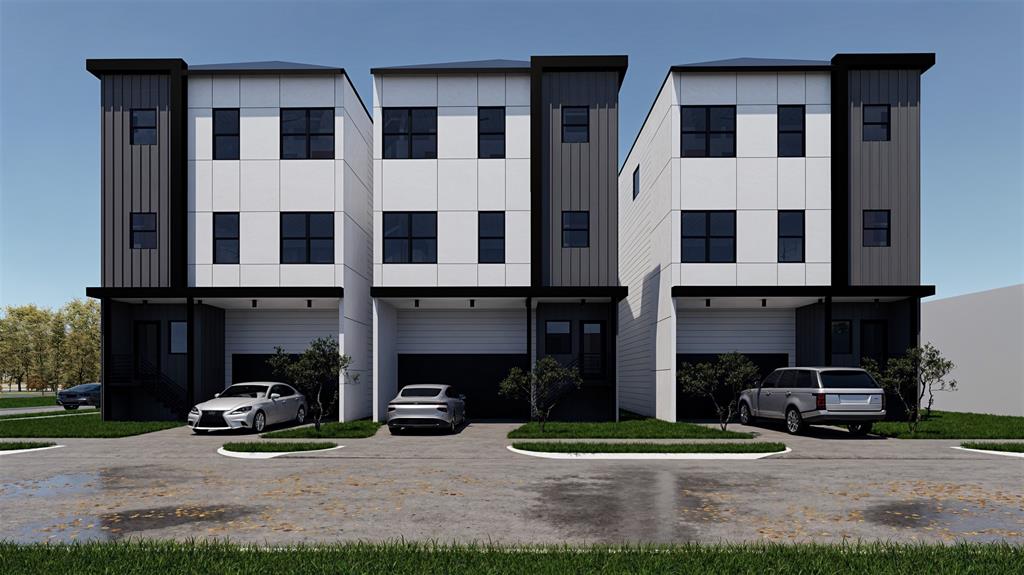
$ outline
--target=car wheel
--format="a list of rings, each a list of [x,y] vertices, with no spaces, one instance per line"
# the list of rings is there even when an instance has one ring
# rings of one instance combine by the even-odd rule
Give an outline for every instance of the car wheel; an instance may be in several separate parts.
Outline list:
[[[306,411],[304,406],[300,406],[297,412],[295,420],[300,425],[304,423],[306,415]]]
[[[451,434],[455,434],[457,431],[458,427],[455,418],[453,417],[450,422],[449,431]]]
[[[79,406],[77,405],[65,405],[64,408],[66,410],[73,410],[78,409]]]
[[[263,411],[259,410],[254,416],[252,430],[257,433],[262,433],[265,427],[266,423],[266,417]]]
[[[400,429],[397,427],[393,426],[389,426],[388,428],[391,435],[400,435]]]
[[[794,435],[802,432],[805,426],[800,413],[796,408],[790,407],[786,412],[786,426],[787,432]]]
[[[848,425],[848,429],[850,433],[856,436],[865,436],[869,434],[873,426],[872,422],[867,422],[863,423],[857,423]]]
[[[740,407],[739,416],[739,420],[742,425],[749,425],[753,420],[750,410],[749,406],[745,403],[741,403]]]

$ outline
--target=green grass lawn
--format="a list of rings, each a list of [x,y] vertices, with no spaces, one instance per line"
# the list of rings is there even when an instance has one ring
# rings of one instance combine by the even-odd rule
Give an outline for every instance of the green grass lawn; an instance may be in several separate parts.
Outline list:
[[[282,430],[264,434],[260,437],[271,438],[313,439],[330,438],[364,438],[373,436],[382,424],[368,420],[357,420],[348,422],[332,422],[323,424],[319,433],[315,430],[314,426],[310,425],[298,428]]]
[[[1020,442],[963,442],[960,447],[971,449],[1011,452],[1016,453],[1024,453],[1024,443]]]
[[[41,407],[48,406],[56,406],[56,398],[52,395],[47,396],[18,396],[14,397],[6,396],[0,397],[0,409],[7,408]]]
[[[57,411],[32,413],[6,414],[0,415],[0,421],[12,419],[47,417],[55,417],[89,415],[98,415],[100,410],[80,410],[68,411],[61,410]]]
[[[888,575],[925,572],[939,575],[1024,573],[1024,551],[1019,545],[1001,544],[926,545],[922,544],[769,544],[721,545],[548,547],[479,545],[475,546],[403,543],[360,543],[274,547],[221,543],[136,541],[124,543],[46,544],[22,545],[0,542],[0,572],[24,574],[51,573],[146,575],[177,575],[203,573],[243,574],[248,575],[302,573],[349,573],[390,575],[436,573],[487,575],[525,573],[532,575],[575,573],[627,574],[640,573],[689,573],[743,575],[770,573]]]
[[[233,442],[223,444],[223,449],[234,452],[256,453],[275,452],[293,452],[310,451],[333,448],[338,444],[331,442]]]
[[[11,438],[113,438],[137,435],[181,426],[182,422],[168,421],[102,421],[97,412],[88,415],[64,417],[36,418],[14,421],[0,420],[0,437]]]
[[[558,453],[766,453],[783,451],[786,444],[775,442],[733,443],[699,443],[677,444],[631,442],[625,443],[568,442],[515,442],[511,445],[517,449],[532,451]]]
[[[17,442],[0,442],[0,451],[31,449],[50,447],[57,445],[52,442],[27,442],[19,441]]]
[[[681,422],[669,422],[650,418],[622,420],[618,422],[548,422],[542,434],[538,422],[529,422],[512,431],[507,435],[511,439],[539,439],[543,438],[560,439],[717,439],[731,438],[736,439],[751,439],[753,434],[730,431],[722,432],[720,428]]]
[[[1005,416],[985,414],[933,411],[930,418],[921,421],[915,434],[911,434],[906,422],[879,422],[874,425],[872,433],[904,439],[1024,439],[1024,417]]]

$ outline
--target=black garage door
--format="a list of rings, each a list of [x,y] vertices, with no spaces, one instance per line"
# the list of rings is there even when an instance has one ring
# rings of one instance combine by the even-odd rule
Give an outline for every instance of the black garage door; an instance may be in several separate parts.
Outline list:
[[[700,419],[717,419],[712,402],[705,397],[695,397],[677,392],[677,420]],[[789,366],[788,354],[749,354],[743,354],[756,365],[762,379],[777,368]],[[704,362],[713,362],[717,360],[717,354],[677,354],[677,368],[684,363],[696,364]]]
[[[266,361],[273,356],[270,354],[232,354],[231,358],[232,362],[232,384],[237,383],[257,381],[284,381],[282,377],[275,374]],[[299,357],[298,354],[290,354],[293,361]]]
[[[467,416],[471,419],[527,419],[529,415],[528,401],[524,399],[512,399],[498,396],[499,382],[505,378],[513,367],[527,369],[528,359],[526,355],[512,354],[398,354],[398,387],[415,384],[446,384],[454,386],[466,397]]]

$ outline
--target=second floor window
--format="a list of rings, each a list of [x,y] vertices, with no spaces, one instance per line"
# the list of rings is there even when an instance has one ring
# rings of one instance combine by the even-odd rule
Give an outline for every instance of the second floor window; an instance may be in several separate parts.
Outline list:
[[[214,264],[239,264],[239,214],[235,212],[213,213]]]
[[[282,108],[280,112],[281,152],[281,159],[334,159],[334,108]]]
[[[281,264],[334,264],[334,214],[330,212],[281,212],[281,235],[280,260]]]
[[[130,141],[131,145],[157,145],[157,113],[155,109],[133,109],[130,113],[130,120],[131,126]]]
[[[805,106],[792,106],[778,106],[777,112],[778,132],[778,157],[803,157],[805,153]]]
[[[589,142],[589,108],[585,106],[564,106],[561,108],[562,116],[562,126],[561,130],[563,143],[585,143]]]
[[[863,247],[888,247],[891,245],[890,240],[890,210],[863,210],[863,239],[862,243]]]
[[[478,112],[478,158],[484,159],[499,158],[505,158],[505,107],[479,107]]]
[[[238,160],[240,151],[239,136],[239,109],[213,109],[213,160]]]
[[[384,108],[382,132],[383,140],[383,159],[437,159],[437,108]]]
[[[890,138],[890,105],[863,105],[863,118],[862,141],[888,141]]]
[[[383,217],[383,263],[437,263],[437,212],[384,212]]]
[[[505,263],[505,212],[479,212],[478,221],[479,234],[478,249],[478,263]]]
[[[153,249],[157,248],[157,222],[156,213],[146,212],[135,212],[131,214],[131,249]]]
[[[736,106],[681,106],[681,157],[736,157]]]
[[[682,216],[682,246],[681,262],[686,263],[735,263],[736,243],[735,211],[683,211]]]
[[[639,164],[635,169],[633,173],[633,179],[632,186],[633,184],[632,195],[634,201],[638,196],[640,192],[640,169]]]
[[[584,248],[589,247],[589,212],[585,211],[562,211],[562,248]]]
[[[800,263],[804,262],[805,233],[804,212],[796,210],[778,211],[778,263]]]

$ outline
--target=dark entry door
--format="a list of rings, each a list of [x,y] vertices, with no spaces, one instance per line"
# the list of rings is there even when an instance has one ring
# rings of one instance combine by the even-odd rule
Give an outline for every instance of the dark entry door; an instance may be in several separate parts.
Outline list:
[[[581,321],[581,356],[580,360],[582,376],[586,379],[604,379],[605,373],[605,358],[606,342],[604,326],[606,322],[600,321]]]
[[[137,321],[134,325],[134,369],[137,377],[154,377],[160,372],[160,336],[159,321]]]
[[[862,320],[861,325],[860,352],[861,358],[871,358],[881,366],[883,366],[887,360],[887,323],[883,320]]]

